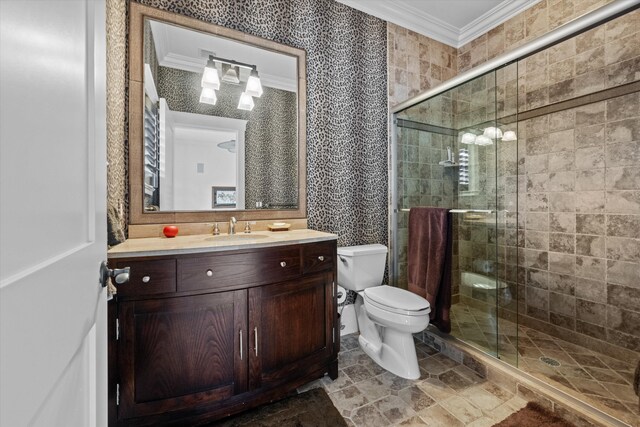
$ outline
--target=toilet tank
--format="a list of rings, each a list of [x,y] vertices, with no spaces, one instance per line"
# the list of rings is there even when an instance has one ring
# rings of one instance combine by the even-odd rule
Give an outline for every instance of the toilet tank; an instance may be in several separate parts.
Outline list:
[[[337,249],[338,259],[338,284],[347,289],[355,291],[359,291],[369,287],[381,285],[383,278],[386,263],[387,247],[380,244],[371,244],[358,246],[340,247]]]

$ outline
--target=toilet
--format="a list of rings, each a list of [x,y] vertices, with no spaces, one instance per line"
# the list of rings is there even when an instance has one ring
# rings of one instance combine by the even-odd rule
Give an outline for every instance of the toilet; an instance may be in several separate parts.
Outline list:
[[[372,244],[338,248],[338,284],[344,288],[358,293],[355,306],[360,334],[359,343],[364,352],[383,368],[398,376],[409,379],[418,379],[420,376],[415,347],[412,334],[422,331],[428,326],[431,308],[427,300],[411,292],[382,284],[386,261],[387,247],[379,244]]]

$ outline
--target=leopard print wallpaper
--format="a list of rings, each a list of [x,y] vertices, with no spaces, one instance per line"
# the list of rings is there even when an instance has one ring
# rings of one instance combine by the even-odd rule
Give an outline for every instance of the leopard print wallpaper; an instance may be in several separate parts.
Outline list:
[[[210,22],[306,50],[307,54],[307,202],[308,227],[338,234],[340,246],[370,243],[387,244],[387,168],[387,124],[388,120],[387,77],[387,33],[386,22],[331,0],[195,0],[190,2],[166,0],[141,0],[144,4]],[[121,145],[123,141],[111,141]]]
[[[128,175],[126,129],[126,81],[125,77],[126,61],[126,27],[127,5],[121,0],[106,0],[107,14],[107,78],[107,159],[108,163],[107,174],[107,205],[108,245],[114,245],[124,241],[126,233],[128,205]]]

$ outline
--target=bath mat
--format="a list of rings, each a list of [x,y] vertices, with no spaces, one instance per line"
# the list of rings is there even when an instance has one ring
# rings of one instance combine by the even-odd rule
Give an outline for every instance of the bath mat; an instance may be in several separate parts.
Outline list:
[[[517,412],[512,414],[504,420],[494,425],[493,427],[576,427],[575,425],[550,412],[550,411],[534,402],[528,402],[526,406]]]
[[[271,403],[220,421],[211,425],[218,427],[238,427],[242,426],[263,427],[334,427],[347,426],[346,422],[335,407],[324,389],[318,388],[272,403]]]

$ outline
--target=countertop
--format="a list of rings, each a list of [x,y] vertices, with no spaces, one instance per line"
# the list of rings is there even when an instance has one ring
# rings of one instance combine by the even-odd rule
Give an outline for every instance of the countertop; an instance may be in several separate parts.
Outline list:
[[[109,258],[125,258],[198,253],[259,248],[333,240],[337,240],[337,235],[329,233],[306,229],[301,230],[279,231],[257,231],[246,234],[241,231],[234,235],[221,234],[217,236],[209,235],[193,235],[177,236],[173,238],[158,237],[129,239],[122,243],[112,248],[108,251]]]

